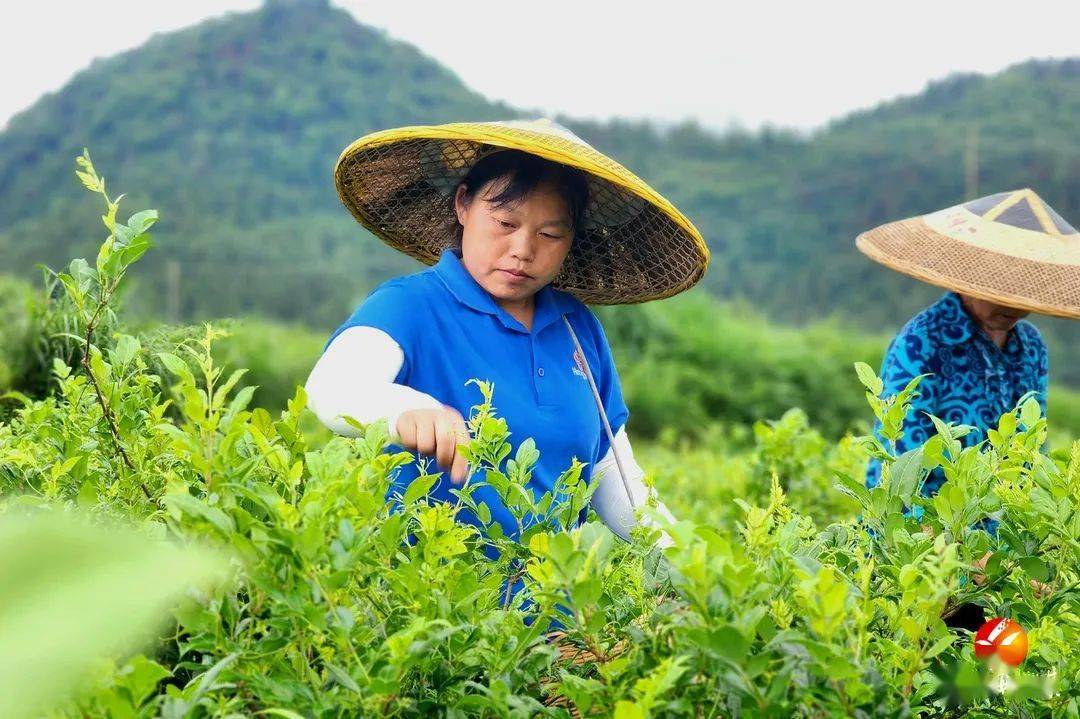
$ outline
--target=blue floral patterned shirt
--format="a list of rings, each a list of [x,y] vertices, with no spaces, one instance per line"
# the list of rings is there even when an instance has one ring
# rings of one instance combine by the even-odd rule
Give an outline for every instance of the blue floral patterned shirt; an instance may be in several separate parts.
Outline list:
[[[895,451],[899,454],[921,445],[937,433],[928,413],[950,423],[974,426],[977,430],[960,439],[967,447],[986,439],[986,430],[997,426],[1000,415],[1012,410],[1024,395],[1035,390],[1044,414],[1046,410],[1048,370],[1048,354],[1040,333],[1030,321],[1022,320],[1009,332],[1005,347],[1000,349],[975,322],[964,308],[958,294],[949,291],[938,301],[910,320],[891,343],[883,361],[884,396],[893,395],[902,390],[913,377],[932,372],[920,382],[918,397],[914,400],[904,421],[904,435],[897,443]],[[933,496],[945,480],[939,467],[924,483],[923,495]],[[881,463],[873,459],[868,467],[866,482],[868,487],[875,487],[880,479]],[[873,429],[878,439],[883,441],[880,423]]]

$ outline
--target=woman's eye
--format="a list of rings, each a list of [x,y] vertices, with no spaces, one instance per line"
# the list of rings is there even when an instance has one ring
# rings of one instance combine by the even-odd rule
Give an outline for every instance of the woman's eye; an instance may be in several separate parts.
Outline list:
[[[500,225],[505,228],[513,228],[513,227],[512,223],[502,220],[497,220]]]
[[[547,239],[554,240],[559,240],[563,239],[563,235],[556,235],[548,233],[541,233],[541,236]]]

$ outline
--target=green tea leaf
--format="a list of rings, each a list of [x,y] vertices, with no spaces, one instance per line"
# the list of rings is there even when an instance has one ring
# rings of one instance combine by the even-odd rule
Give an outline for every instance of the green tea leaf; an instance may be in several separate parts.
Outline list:
[[[906,504],[910,504],[911,500],[915,495],[923,475],[923,447],[918,447],[901,455],[889,467],[889,495],[898,497]]]
[[[101,660],[134,649],[167,621],[169,608],[193,585],[205,583],[224,572],[223,559],[205,550],[180,549],[145,538],[131,531],[105,531],[56,513],[27,518],[8,514],[0,522],[0,696],[4,697],[4,716],[15,719],[34,716],[66,692]],[[138,669],[143,686],[159,673],[145,667]]]
[[[430,474],[417,476],[408,486],[403,496],[403,502],[406,504],[412,504],[428,494],[441,475],[437,474]]]
[[[1049,580],[1050,574],[1050,568],[1046,561],[1036,556],[1027,556],[1019,559],[1019,562],[1027,575],[1038,582],[1045,582]]]
[[[856,362],[854,365],[856,372],[860,381],[869,392],[876,397],[880,396],[884,389],[883,382],[874,370],[867,364],[863,362]]]

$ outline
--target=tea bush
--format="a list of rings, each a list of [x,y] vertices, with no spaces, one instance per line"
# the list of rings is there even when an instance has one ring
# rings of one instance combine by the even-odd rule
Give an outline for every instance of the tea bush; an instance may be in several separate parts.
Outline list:
[[[662,302],[630,307],[603,309],[599,312],[613,346],[625,394],[632,405],[636,432],[652,435],[670,428],[690,435],[714,421],[751,425],[762,417],[775,417],[794,406],[803,407],[815,427],[836,439],[866,417],[862,396],[851,384],[849,368],[856,359],[879,361],[888,338],[856,333],[834,321],[798,329],[771,324],[763,315],[735,304],[723,304],[697,291]]]
[[[395,506],[384,499],[391,475],[410,455],[385,453],[386,426],[368,425],[358,439],[314,437],[302,430],[307,414],[302,388],[277,415],[255,407],[242,369],[227,371],[213,357],[221,332],[210,326],[164,350],[103,321],[128,269],[149,246],[154,213],[136,213],[124,224],[87,157],[79,159],[84,183],[105,199],[108,236],[94,265],[78,260],[56,277],[67,298],[77,361],[52,363],[53,390],[41,399],[26,399],[0,430],[0,485],[5,513],[76,505],[101,522],[135,521],[157,536],[214,543],[232,555],[231,582],[191,595],[172,612],[172,630],[141,654],[120,656],[52,709],[56,716],[167,717],[539,716],[690,717],[1079,717],[1080,667],[1080,447],[1050,456],[1040,453],[1048,426],[1032,401],[1007,414],[984,447],[962,449],[956,438],[964,429],[943,425],[926,446],[898,457],[871,439],[829,445],[796,413],[755,428],[755,450],[723,460],[662,445],[642,455],[684,519],[668,527],[672,546],[655,549],[656,530],[640,529],[631,543],[620,542],[594,518],[569,530],[591,493],[576,463],[565,471],[554,494],[539,497],[524,489],[540,451],[498,417],[498,389],[478,381],[476,406],[469,416],[471,463],[487,472],[473,477],[451,504],[427,501],[437,475],[422,474]],[[951,630],[942,620],[962,602],[977,603],[1028,628],[1032,648],[1025,664],[1006,681],[974,657],[970,632]],[[463,506],[485,516],[469,489],[482,478],[497,489],[522,525],[521,543],[454,521]],[[871,408],[887,420],[887,437],[903,432],[897,418],[916,389],[885,399],[867,367],[861,370]],[[883,482],[871,491],[862,484],[863,447],[884,458]],[[934,499],[918,494],[928,471],[940,465],[949,481]],[[992,537],[977,522],[990,513],[1001,523]],[[979,582],[972,564],[992,550]],[[1052,594],[1035,592],[1033,578],[1052,586]],[[922,507],[918,522],[902,510]]]
[[[837,442],[827,440],[809,425],[806,414],[801,409],[791,409],[776,421],[757,421],[748,431],[736,425],[726,430],[714,424],[701,439],[678,438],[671,432],[656,442],[643,444],[635,456],[661,491],[665,502],[678,518],[685,517],[700,523],[735,528],[745,512],[739,502],[763,506],[769,503],[771,480],[775,475],[790,504],[822,525],[845,519],[854,519],[858,511],[857,503],[845,494],[833,490],[837,472],[858,477],[864,470],[867,455],[853,438],[847,437]]]

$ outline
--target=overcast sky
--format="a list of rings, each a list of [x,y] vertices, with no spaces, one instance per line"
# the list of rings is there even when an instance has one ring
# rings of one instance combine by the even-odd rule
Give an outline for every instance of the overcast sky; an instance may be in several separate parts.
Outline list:
[[[494,1],[337,0],[361,22],[385,29],[391,36],[412,43],[456,72],[468,85],[491,98],[550,114],[559,112],[580,117],[648,117],[664,121],[694,118],[720,130],[734,123],[752,129],[768,124],[809,129],[851,111],[900,94],[917,93],[927,82],[956,71],[993,72],[1026,58],[1080,56],[1080,2],[1035,0],[1009,5],[964,0],[836,1],[743,0],[737,3],[672,0],[642,4],[593,0]],[[101,0],[78,2],[7,3],[0,11],[0,125],[47,91],[57,90],[92,59],[140,45],[155,32],[167,32],[231,10],[249,10],[261,4],[256,0],[162,2],[143,0]]]

